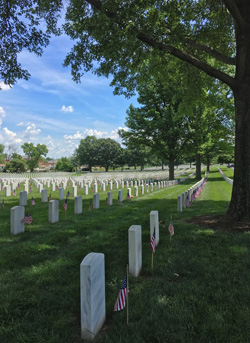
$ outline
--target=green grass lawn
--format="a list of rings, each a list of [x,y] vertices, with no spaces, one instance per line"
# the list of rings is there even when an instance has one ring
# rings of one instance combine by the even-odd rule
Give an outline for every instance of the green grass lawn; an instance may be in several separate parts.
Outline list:
[[[237,234],[216,230],[210,230],[186,223],[186,219],[203,214],[221,214],[226,211],[230,198],[232,187],[224,181],[216,168],[212,168],[206,185],[196,202],[181,213],[177,212],[177,195],[188,189],[196,180],[189,180],[179,185],[155,191],[122,203],[117,203],[117,190],[113,191],[113,206],[105,206],[106,192],[102,192],[100,209],[89,212],[88,207],[93,195],[83,196],[83,215],[74,215],[74,197],[69,198],[66,220],[60,200],[60,223],[48,224],[48,203],[41,203],[41,195],[34,189],[33,195],[36,202],[35,206],[28,206],[34,221],[31,228],[26,226],[26,233],[14,236],[10,235],[10,208],[19,204],[17,197],[5,198],[5,208],[0,210],[0,343],[74,343],[81,342],[80,327],[80,263],[89,252],[100,252],[105,254],[105,272],[107,320],[98,338],[98,342],[198,342],[239,343],[250,342],[250,233]],[[124,275],[128,259],[128,230],[131,225],[142,225],[143,268],[138,278],[130,278],[129,313],[129,326],[126,325],[126,311],[115,313],[113,309]],[[158,210],[160,223],[160,241],[154,257],[154,271],[151,270],[151,253],[149,227],[149,215],[151,210]],[[168,227],[171,215],[173,215],[175,234],[170,242]],[[59,193],[53,192],[52,198],[57,198]]]
[[[232,168],[228,168],[224,166],[223,168],[223,166],[220,168],[226,176],[232,179],[233,179],[234,173],[234,169]]]

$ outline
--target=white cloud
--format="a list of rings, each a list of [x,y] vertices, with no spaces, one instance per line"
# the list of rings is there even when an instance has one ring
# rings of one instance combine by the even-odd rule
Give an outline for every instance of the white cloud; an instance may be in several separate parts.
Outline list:
[[[85,135],[81,134],[78,130],[77,133],[73,135],[64,135],[64,139],[67,140],[78,140],[84,138],[84,136]]]
[[[2,124],[3,119],[6,115],[6,113],[4,109],[2,108],[4,107],[0,107],[0,127]]]
[[[41,133],[41,130],[37,128],[36,129],[36,125],[32,123],[33,124],[29,123],[26,129],[22,134],[22,137],[24,140],[33,141],[37,140],[37,136]]]
[[[11,89],[11,87],[10,86],[5,84],[4,82],[0,82],[0,89],[3,91],[7,91]]]
[[[69,106],[67,107],[64,105],[63,105],[60,111],[64,112],[68,112],[72,113],[74,110],[73,106]]]
[[[94,129],[95,130],[91,129],[85,129],[84,132],[84,136],[96,136],[97,138],[101,138],[107,136],[108,133],[106,132],[98,131]]]
[[[4,135],[7,140],[12,140],[16,137],[16,133],[10,130],[9,131],[7,127],[4,127],[3,130]]]
[[[17,126],[25,126],[24,122],[21,122],[16,125]]]

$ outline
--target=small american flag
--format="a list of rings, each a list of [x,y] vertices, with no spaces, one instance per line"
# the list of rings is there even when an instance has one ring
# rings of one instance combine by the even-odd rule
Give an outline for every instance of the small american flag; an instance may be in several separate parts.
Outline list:
[[[187,195],[185,202],[185,206],[188,207],[189,207],[189,196]]]
[[[17,189],[20,189],[20,184],[18,182]]]
[[[35,205],[35,200],[34,202],[33,196],[31,200],[31,205]]]
[[[49,201],[52,199],[51,194],[49,196]]]
[[[168,228],[168,229],[170,233],[171,236],[174,235],[174,229],[172,217]]]
[[[5,207],[4,200],[2,202],[2,208],[4,208]]]
[[[63,208],[66,212],[67,208],[67,199],[66,199],[63,205]]]
[[[16,196],[16,190],[14,190],[13,193],[14,196]]]
[[[93,210],[92,209],[92,204],[90,203],[89,207],[89,211]]]
[[[125,308],[127,295],[127,277],[126,274],[124,279],[120,290],[114,307],[114,311],[120,311]]]
[[[28,225],[32,224],[33,220],[32,216],[28,213],[27,214],[22,221],[24,224],[28,224]]]
[[[155,252],[155,247],[156,243],[155,238],[155,227],[154,230],[151,240],[150,244],[152,249],[153,255]]]
[[[66,197],[69,198],[70,196],[70,192],[68,190]]]

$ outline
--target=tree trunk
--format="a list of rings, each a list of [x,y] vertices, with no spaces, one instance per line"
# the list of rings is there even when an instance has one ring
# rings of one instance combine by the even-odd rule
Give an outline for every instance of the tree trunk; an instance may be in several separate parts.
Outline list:
[[[211,157],[207,156],[207,172],[211,171],[210,170],[210,158]]]
[[[192,162],[190,160],[190,170],[192,166]]]
[[[170,156],[169,161],[169,180],[174,180],[174,157],[172,156]]]
[[[200,154],[196,154],[196,179],[199,180],[201,179],[201,161]]]
[[[231,200],[228,211],[229,216],[236,220],[240,221],[245,220],[250,221],[250,100],[249,96],[250,92],[250,85],[247,91],[245,88],[235,92],[235,117],[236,121],[235,136],[235,153],[234,176],[234,180]]]
[[[234,176],[234,180],[231,200],[227,214],[233,219],[239,221],[250,221],[250,95],[250,34],[249,30],[240,29],[236,24],[236,47],[237,51],[236,68],[236,75],[237,85],[234,90],[235,112],[235,153]],[[248,20],[250,13],[250,6],[244,2],[242,2],[243,9],[241,14]]]
[[[164,170],[164,161],[162,161],[162,170]]]

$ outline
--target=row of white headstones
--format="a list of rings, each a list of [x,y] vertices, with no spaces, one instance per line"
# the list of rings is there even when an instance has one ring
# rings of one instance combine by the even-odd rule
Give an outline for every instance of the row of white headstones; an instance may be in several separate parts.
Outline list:
[[[194,192],[199,188],[207,177],[207,172],[206,172],[204,177],[199,181],[192,186],[187,190],[180,195],[177,196],[177,211],[180,212],[187,207],[185,199],[186,201],[187,197],[189,202],[191,201],[191,197],[193,193]]]
[[[11,208],[11,233],[15,235],[21,233],[25,231],[25,227],[23,221],[25,213],[25,207],[27,204],[27,191],[20,191],[19,206],[15,206]],[[59,188],[59,200],[54,200],[49,201],[48,213],[48,217],[49,223],[57,223],[59,220],[59,201],[60,200],[64,200],[64,188]],[[164,181],[156,183],[155,184],[151,183],[150,186],[151,191],[162,188],[170,186],[177,184],[176,180],[172,181]],[[82,196],[74,196],[74,214],[82,214]],[[94,193],[93,198],[93,209],[100,209],[100,193]],[[48,192],[46,188],[41,191],[41,202],[48,202]],[[107,197],[107,205],[111,206],[113,203],[113,192],[108,190]],[[120,204],[123,200],[123,191],[121,188],[118,192],[118,201]],[[131,188],[127,188],[126,191],[129,198],[131,197]],[[135,196],[138,196],[138,188],[139,187],[135,186]],[[141,194],[144,194],[144,185],[141,185]],[[146,192],[150,191],[149,190],[149,185],[146,184]],[[75,185],[73,188],[77,188]]]

